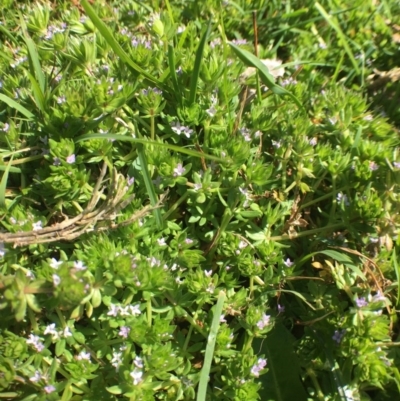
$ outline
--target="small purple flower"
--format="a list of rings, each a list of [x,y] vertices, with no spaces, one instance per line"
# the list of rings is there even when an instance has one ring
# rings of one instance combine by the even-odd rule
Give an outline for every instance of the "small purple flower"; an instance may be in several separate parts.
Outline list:
[[[40,352],[45,348],[40,337],[36,335],[30,334],[29,337],[30,338],[26,340],[27,344],[32,345],[36,350],[36,351]]]
[[[217,38],[213,40],[210,43],[210,48],[213,49],[217,46],[221,44],[221,39],[219,38]]]
[[[186,170],[182,165],[181,163],[178,163],[177,167],[173,170],[174,172],[173,176],[175,177],[182,176],[186,171]]]
[[[59,97],[57,97],[57,102],[58,104],[62,104],[66,102],[66,97],[63,95]]]
[[[197,191],[201,189],[202,188],[202,184],[200,183],[195,183],[194,186],[194,190]]]
[[[171,128],[177,135],[179,135],[183,134],[184,135],[188,138],[190,138],[191,134],[193,133],[193,129],[191,129],[185,126],[181,126],[180,122],[179,121],[177,122],[173,122]]]
[[[365,298],[366,297],[360,297],[362,298],[358,298],[355,300],[356,306],[360,308],[368,305],[368,303]]]
[[[43,375],[39,372],[41,371],[36,370],[34,376],[33,376],[28,379],[32,382],[39,382],[43,377]]]
[[[268,325],[269,325],[271,316],[269,315],[263,314],[262,318],[256,324],[259,329],[262,330]]]
[[[295,263],[291,261],[290,258],[287,258],[285,262],[284,260],[284,264],[289,268],[293,266],[294,264]]]
[[[124,326],[123,325],[120,329],[119,333],[118,333],[121,337],[126,338],[127,338],[131,329],[129,328],[131,327]]]
[[[129,177],[129,174],[127,177],[127,182],[128,186],[132,186],[134,184],[135,178],[133,177]]]
[[[185,243],[189,245],[193,243],[193,240],[189,238],[186,238],[185,241]]]
[[[231,41],[233,42],[232,43],[239,46],[239,45],[243,45],[247,44],[247,40],[245,39],[235,39]]]
[[[346,329],[342,329],[344,330],[335,330],[334,335],[332,337],[333,340],[337,342],[337,344],[341,344],[340,343],[346,332]]]
[[[283,313],[285,310],[285,306],[278,304],[277,305],[278,313]]]
[[[256,364],[252,367],[251,372],[252,375],[256,377],[259,377],[260,371],[264,369],[267,364],[267,360],[262,358],[259,358]]]
[[[136,385],[140,383],[143,379],[142,380],[143,373],[142,371],[136,368],[131,372],[130,371],[130,376],[131,376],[133,380],[133,384]]]
[[[393,162],[393,166],[396,168],[400,169],[400,162]]]
[[[309,144],[312,146],[316,146],[317,144],[317,138],[313,137],[315,138],[313,138],[309,140]]]
[[[108,313],[107,314],[107,315],[116,317],[118,315],[120,308],[119,306],[112,304],[110,304],[110,309]]]
[[[76,159],[75,154],[73,154],[71,155],[66,158],[66,162],[70,164],[76,163],[75,162]]]
[[[374,161],[370,161],[372,162],[369,162],[369,167],[370,171],[375,171],[379,169],[379,167]]]
[[[48,394],[49,394],[55,391],[56,389],[54,385],[46,385],[44,388],[45,393]]]

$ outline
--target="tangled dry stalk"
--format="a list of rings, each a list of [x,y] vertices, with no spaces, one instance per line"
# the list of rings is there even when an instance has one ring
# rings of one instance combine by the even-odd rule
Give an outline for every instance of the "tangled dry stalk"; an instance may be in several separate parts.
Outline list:
[[[107,194],[103,202],[96,208],[99,201],[103,196],[106,186],[102,186],[107,169],[107,164],[104,163],[101,171],[93,191],[93,195],[86,208],[79,214],[72,218],[67,218],[63,221],[42,229],[31,231],[12,233],[0,233],[0,242],[9,243],[13,243],[14,247],[53,242],[62,240],[69,241],[73,240],[83,234],[91,232],[99,232],[128,225],[146,215],[151,211],[161,206],[166,194],[163,194],[158,203],[154,206],[149,205],[144,207],[136,212],[128,219],[118,223],[114,222],[119,212],[132,202],[135,196],[134,193],[124,200],[127,190],[127,185],[125,177],[114,169],[112,170]],[[108,222],[108,224],[97,224],[100,222]]]

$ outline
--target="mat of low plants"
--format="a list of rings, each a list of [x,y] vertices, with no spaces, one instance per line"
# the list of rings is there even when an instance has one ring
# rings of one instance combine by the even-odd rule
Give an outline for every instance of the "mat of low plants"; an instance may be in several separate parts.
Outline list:
[[[0,399],[36,401],[162,400],[379,401],[398,399],[400,391],[399,290],[400,80],[400,3],[393,1],[340,0],[302,1],[132,1],[19,1],[3,0],[0,19]]]

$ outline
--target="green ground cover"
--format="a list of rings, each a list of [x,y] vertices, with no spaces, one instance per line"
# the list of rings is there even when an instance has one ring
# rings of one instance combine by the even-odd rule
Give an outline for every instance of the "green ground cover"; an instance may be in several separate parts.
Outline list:
[[[400,87],[400,4],[394,1],[365,0],[227,1],[76,1],[38,2],[2,0],[0,26],[0,398],[11,400],[152,400],[379,401],[400,399],[399,279]]]

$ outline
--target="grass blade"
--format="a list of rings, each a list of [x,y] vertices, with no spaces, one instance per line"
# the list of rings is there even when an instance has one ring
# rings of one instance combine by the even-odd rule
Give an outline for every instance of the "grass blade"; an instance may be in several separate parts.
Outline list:
[[[158,202],[158,198],[152,181],[149,172],[147,160],[143,146],[144,145],[138,144],[137,150],[144,181],[152,206],[156,206]],[[160,230],[163,226],[163,222],[160,209],[156,207],[153,211],[155,216],[157,225]]]
[[[222,159],[219,157],[200,152],[197,151],[166,143],[137,138],[133,138],[129,136],[120,135],[112,134],[85,134],[75,139],[76,142],[93,139],[106,139],[104,140],[112,139],[122,141],[126,141],[149,146],[158,146],[162,147],[181,153],[196,157],[217,161],[221,163],[225,163],[228,161],[226,159]]]
[[[100,33],[118,56],[119,56],[121,60],[131,67],[136,73],[136,74],[144,76],[150,83],[155,85],[167,92],[169,92],[168,88],[166,87],[158,80],[135,63],[122,48],[115,38],[110,30],[98,16],[92,7],[87,0],[82,0],[81,4],[85,10],[86,13]]]
[[[334,20],[332,16],[328,14],[319,2],[315,2],[315,6],[319,12],[330,26],[335,30],[338,35],[340,39],[340,43],[341,43],[345,51],[348,55],[352,63],[354,68],[358,75],[360,72],[359,67],[349,45],[348,44],[346,37],[340,27],[338,23]]]
[[[26,108],[7,96],[3,94],[0,94],[0,101],[2,101],[8,105],[9,106],[15,109],[25,116],[27,118],[30,120],[34,118],[34,115],[28,110]]]
[[[32,88],[33,93],[36,101],[36,103],[39,109],[42,113],[45,113],[45,101],[43,93],[41,90],[39,85],[35,78],[32,74],[28,72],[28,76],[31,82]]]
[[[0,208],[6,208],[5,197],[5,195],[7,184],[9,172],[13,158],[13,154],[10,160],[7,165],[2,177],[0,184]]]
[[[205,401],[207,393],[207,388],[211,366],[212,361],[214,353],[215,344],[220,324],[220,319],[222,311],[226,296],[225,292],[220,291],[217,302],[214,312],[212,323],[209,334],[205,354],[203,366],[200,374],[200,378],[197,395],[196,401]]]
[[[168,56],[169,68],[170,74],[176,97],[181,101],[181,94],[180,92],[177,78],[175,61],[174,48],[171,44],[168,47]]]
[[[289,91],[279,85],[275,83],[275,79],[269,72],[268,68],[262,63],[260,59],[251,53],[231,43],[228,43],[234,52],[242,61],[245,65],[256,68],[263,83],[275,94],[282,96],[289,96],[296,104],[300,109],[305,110],[299,99],[295,96]]]
[[[207,42],[208,37],[211,29],[211,25],[212,21],[210,20],[206,30],[201,39],[197,50],[196,55],[194,67],[192,74],[190,88],[189,105],[192,105],[195,101],[197,90],[197,86],[200,73],[201,62],[202,62],[205,45]]]
[[[23,29],[24,33],[24,39],[28,49],[29,60],[30,68],[32,76],[36,76],[42,96],[43,98],[46,87],[46,83],[42,68],[39,60],[39,56],[34,43],[26,31],[26,25],[21,15],[21,25]]]
[[[397,280],[398,291],[397,296],[397,300],[396,305],[397,307],[400,303],[400,273],[399,266],[397,260],[396,252],[395,248],[393,248],[392,259],[392,265],[393,265]]]

